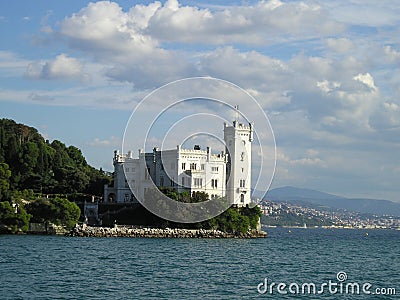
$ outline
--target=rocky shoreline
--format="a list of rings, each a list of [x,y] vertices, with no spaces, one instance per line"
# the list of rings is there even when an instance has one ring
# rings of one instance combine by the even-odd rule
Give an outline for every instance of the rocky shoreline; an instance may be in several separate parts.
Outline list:
[[[169,228],[162,229],[160,228],[138,227],[127,226],[103,227],[95,227],[83,225],[76,225],[70,232],[66,234],[67,236],[80,237],[125,237],[148,238],[265,238],[268,234],[263,231],[252,230],[246,233],[229,233],[218,230],[191,229]]]

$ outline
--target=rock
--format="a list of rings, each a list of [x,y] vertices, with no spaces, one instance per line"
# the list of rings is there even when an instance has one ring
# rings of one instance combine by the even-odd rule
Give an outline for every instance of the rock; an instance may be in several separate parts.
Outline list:
[[[163,229],[159,228],[130,228],[127,226],[116,226],[112,228],[104,227],[76,226],[66,235],[70,236],[89,237],[132,237],[161,238],[169,237],[170,238],[265,238],[267,234],[265,232],[258,230],[252,230],[245,233],[229,233],[218,230],[192,229],[167,228]]]

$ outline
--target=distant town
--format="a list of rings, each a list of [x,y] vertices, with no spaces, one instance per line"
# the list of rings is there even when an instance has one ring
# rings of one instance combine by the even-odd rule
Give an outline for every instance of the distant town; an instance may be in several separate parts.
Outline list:
[[[262,211],[261,223],[265,226],[278,227],[305,227],[309,228],[316,227],[339,228],[372,229],[391,229],[400,230],[400,217],[386,215],[380,216],[371,214],[367,214],[341,209],[337,209],[309,207],[302,206],[284,202],[275,202],[264,200],[259,205]]]

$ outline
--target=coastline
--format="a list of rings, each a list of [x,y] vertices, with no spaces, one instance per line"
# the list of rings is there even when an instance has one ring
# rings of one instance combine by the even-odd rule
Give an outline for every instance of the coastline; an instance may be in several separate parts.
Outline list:
[[[121,237],[144,238],[267,238],[267,233],[261,230],[252,230],[245,233],[229,233],[218,230],[192,229],[170,228],[156,228],[144,227],[140,228],[128,226],[100,227],[87,226],[84,224],[75,226],[73,230],[66,234],[66,236],[77,237]]]

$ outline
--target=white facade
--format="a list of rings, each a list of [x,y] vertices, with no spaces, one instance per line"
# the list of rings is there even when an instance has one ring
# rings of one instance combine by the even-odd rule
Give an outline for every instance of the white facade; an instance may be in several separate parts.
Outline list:
[[[234,120],[233,126],[228,126],[224,123],[224,139],[228,154],[227,169],[228,178],[227,181],[227,196],[235,205],[242,206],[251,203],[251,144],[253,140],[253,124],[251,123],[247,126],[246,126]]]
[[[152,181],[158,187],[171,187],[180,192],[186,191],[190,193],[200,191],[207,193],[211,199],[215,197],[227,197],[234,205],[243,206],[250,203],[251,165],[251,144],[253,137],[253,125],[245,126],[234,121],[232,126],[224,125],[224,138],[227,149],[219,154],[212,154],[210,147],[203,151],[197,146],[193,149],[183,149],[178,145],[176,149],[161,151],[155,147],[151,153],[144,153],[139,150],[139,157],[134,159],[131,151],[124,155],[115,150],[113,159],[114,169],[114,187],[105,186],[104,193],[104,202],[124,203],[137,201],[134,195],[139,195],[143,197],[145,189],[152,187]]]

